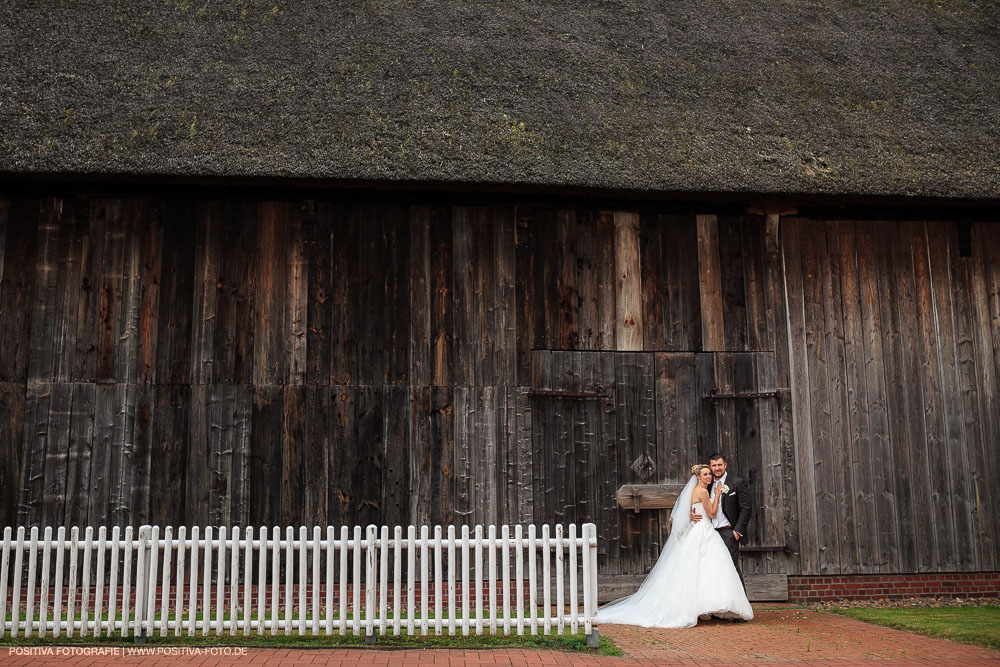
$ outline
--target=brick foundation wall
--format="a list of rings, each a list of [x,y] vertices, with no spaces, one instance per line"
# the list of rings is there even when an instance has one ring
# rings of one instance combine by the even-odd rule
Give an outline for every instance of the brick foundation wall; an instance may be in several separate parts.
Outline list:
[[[788,580],[788,601],[793,602],[807,603],[839,600],[898,599],[912,597],[1000,597],[1000,572],[979,572],[975,573],[947,573],[868,575],[789,575]]]

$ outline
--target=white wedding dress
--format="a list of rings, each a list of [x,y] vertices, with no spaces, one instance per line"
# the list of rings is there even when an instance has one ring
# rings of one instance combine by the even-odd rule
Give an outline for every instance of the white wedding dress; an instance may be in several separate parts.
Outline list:
[[[700,614],[715,614],[731,618],[753,619],[753,612],[726,545],[708,518],[701,503],[691,504],[691,496],[697,480],[693,477],[679,497],[672,514],[672,532],[655,565],[636,593],[608,604],[598,610],[599,623],[616,623],[649,627],[680,628],[696,626]],[[704,519],[697,522],[690,522],[689,510],[691,506]]]

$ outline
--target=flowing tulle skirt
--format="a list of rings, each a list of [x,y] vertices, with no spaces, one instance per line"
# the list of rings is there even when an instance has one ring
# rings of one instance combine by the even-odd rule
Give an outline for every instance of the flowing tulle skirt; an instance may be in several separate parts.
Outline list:
[[[672,538],[638,591],[631,596],[612,602],[599,609],[598,618],[600,623],[617,623],[653,627],[678,628],[696,626],[700,614],[715,614],[751,620],[753,612],[726,545],[708,519],[687,526],[682,534]]]

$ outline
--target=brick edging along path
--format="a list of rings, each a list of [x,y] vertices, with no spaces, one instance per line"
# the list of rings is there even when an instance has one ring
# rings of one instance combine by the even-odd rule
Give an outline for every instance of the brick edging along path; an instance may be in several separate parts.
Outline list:
[[[788,575],[788,598],[790,602],[801,603],[825,602],[842,599],[853,600],[897,599],[915,597],[1000,597],[1000,572],[972,572],[964,573],[875,574],[869,575]]]
[[[603,625],[600,631],[612,639],[628,656],[624,658],[606,657],[593,654],[523,649],[474,650],[303,649],[248,649],[244,655],[169,655],[69,656],[9,655],[7,647],[0,647],[0,664],[18,667],[141,665],[194,665],[204,667],[317,664],[334,665],[374,664],[397,665],[441,664],[462,665],[504,664],[509,665],[663,665],[694,664],[709,665],[786,663],[874,665],[913,664],[1000,664],[1000,652],[867,624],[832,613],[773,605],[757,605],[756,618],[746,624],[715,620],[701,623],[693,629],[672,630]]]

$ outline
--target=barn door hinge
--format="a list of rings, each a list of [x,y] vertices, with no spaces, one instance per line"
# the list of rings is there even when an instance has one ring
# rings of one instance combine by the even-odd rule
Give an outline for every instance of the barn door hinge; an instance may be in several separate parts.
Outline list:
[[[615,383],[613,382],[604,387],[599,385],[594,387],[594,391],[570,391],[562,390],[532,389],[528,391],[529,395],[562,398],[597,399],[613,398],[613,395],[604,392],[608,389],[614,388]]]
[[[745,399],[772,398],[781,399],[783,394],[779,391],[757,392],[733,393],[719,393],[714,389],[708,393],[703,395],[701,399],[708,400],[735,399]]]

